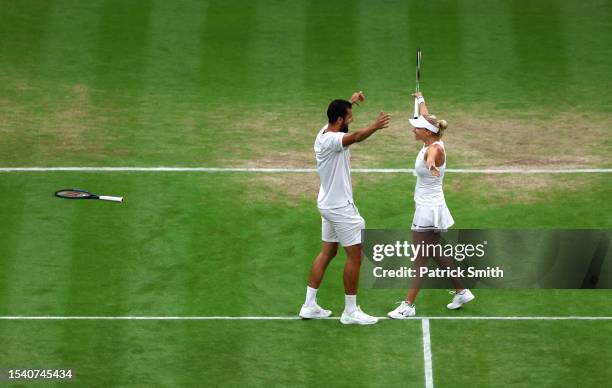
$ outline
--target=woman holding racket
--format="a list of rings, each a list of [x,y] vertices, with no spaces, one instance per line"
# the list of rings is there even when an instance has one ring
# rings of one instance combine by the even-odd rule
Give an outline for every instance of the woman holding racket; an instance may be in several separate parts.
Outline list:
[[[418,105],[418,117],[409,120],[413,127],[413,132],[417,141],[422,141],[424,145],[418,154],[415,163],[415,174],[417,178],[414,197],[416,207],[412,223],[413,244],[430,244],[438,244],[440,240],[440,232],[449,228],[453,225],[454,221],[446,204],[443,191],[443,179],[446,167],[446,155],[444,144],[441,139],[444,131],[447,127],[447,122],[429,114],[422,92],[417,91],[414,96]],[[388,313],[389,317],[396,319],[405,319],[416,315],[416,309],[414,303],[421,286],[423,278],[415,277],[408,291],[406,299],[395,309]],[[452,278],[455,289],[453,301],[446,306],[450,309],[457,309],[475,298],[471,292],[465,288],[459,278]],[[448,257],[433,257],[439,266],[444,268],[453,266],[453,259]],[[419,274],[419,268],[425,266],[428,257],[422,253],[414,259]]]

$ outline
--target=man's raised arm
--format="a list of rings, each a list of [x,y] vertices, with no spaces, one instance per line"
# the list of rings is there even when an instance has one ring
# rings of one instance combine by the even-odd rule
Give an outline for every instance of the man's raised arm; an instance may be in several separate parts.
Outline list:
[[[381,129],[388,127],[390,119],[390,115],[386,113],[381,112],[378,117],[374,123],[367,127],[345,135],[342,139],[342,145],[345,147],[349,146],[354,143],[363,141],[369,137],[375,132]]]

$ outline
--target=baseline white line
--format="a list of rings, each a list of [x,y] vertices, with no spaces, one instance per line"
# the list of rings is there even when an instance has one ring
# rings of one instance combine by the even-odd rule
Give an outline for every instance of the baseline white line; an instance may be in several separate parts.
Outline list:
[[[461,316],[457,317],[447,316],[443,316],[439,317],[424,317],[420,319],[441,320],[612,320],[612,317],[608,316],[510,316],[506,317],[500,316]]]
[[[424,363],[425,377],[425,388],[433,388],[433,376],[432,363],[431,344],[429,323],[429,319],[423,317],[422,322],[423,350]]]
[[[0,320],[300,320],[300,317],[281,317],[253,316],[234,317],[230,316],[1,316]],[[327,319],[340,319],[338,318],[324,318]]]
[[[301,318],[294,316],[0,316],[0,320],[301,320]],[[407,318],[410,320],[612,320],[612,316],[541,316],[537,317],[523,316],[511,316],[507,317],[497,316],[459,316],[457,317],[447,316],[417,317]],[[338,320],[339,317],[323,318],[329,320]],[[379,319],[385,320],[390,319],[387,317],[379,317]]]
[[[204,167],[0,167],[0,172],[115,172],[195,172],[218,173],[234,172],[247,173],[314,173],[318,171],[313,168],[226,168]],[[551,174],[574,173],[612,173],[612,168],[557,169],[522,169],[510,168],[508,169],[448,169],[445,171],[450,173],[505,174]],[[413,173],[414,169],[390,168],[354,168],[351,172],[358,173]]]

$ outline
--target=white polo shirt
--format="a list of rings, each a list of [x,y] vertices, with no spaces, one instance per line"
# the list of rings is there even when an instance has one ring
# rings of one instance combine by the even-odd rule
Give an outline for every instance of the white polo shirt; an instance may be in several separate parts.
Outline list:
[[[318,198],[318,209],[332,209],[344,207],[353,203],[352,185],[350,174],[350,154],[349,147],[342,147],[342,139],[345,133],[341,132],[325,132],[328,126],[326,124],[319,132],[315,141],[314,148],[318,171],[320,178],[320,188]]]

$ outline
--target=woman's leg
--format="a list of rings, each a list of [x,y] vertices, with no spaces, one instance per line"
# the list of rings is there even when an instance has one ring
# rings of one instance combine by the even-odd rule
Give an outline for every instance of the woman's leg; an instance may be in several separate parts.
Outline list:
[[[449,257],[441,255],[442,256],[434,256],[433,258],[439,267],[443,269],[454,267],[456,263],[453,257]],[[454,277],[450,279],[452,282],[456,292],[460,292],[466,289],[462,281],[459,277]],[[439,232],[435,232],[433,239],[435,241],[434,244],[439,244],[440,238],[441,236]]]
[[[426,245],[431,243],[434,233],[429,231],[420,232],[414,231],[412,233],[412,244],[422,246],[419,249],[419,254],[414,261],[416,271],[416,277],[413,278],[407,293],[406,302],[410,304],[413,304],[420,290],[423,279],[420,274],[420,268],[425,267],[427,262],[427,256],[423,254]]]

